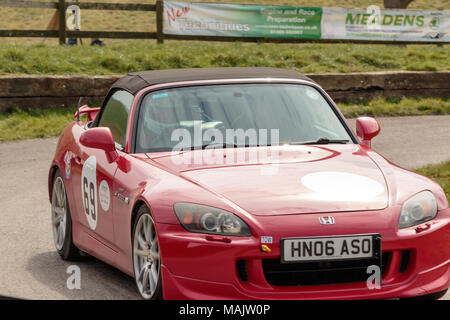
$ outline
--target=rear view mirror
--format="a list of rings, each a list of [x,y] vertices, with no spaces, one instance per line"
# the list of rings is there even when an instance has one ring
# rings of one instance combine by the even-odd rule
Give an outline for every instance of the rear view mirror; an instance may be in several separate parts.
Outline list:
[[[117,159],[118,155],[113,137],[109,128],[105,127],[98,127],[89,129],[83,132],[80,138],[80,143],[84,146],[90,148],[94,148],[104,150],[106,154],[107,158],[110,163]]]
[[[371,117],[359,117],[356,121],[356,130],[357,136],[361,139],[361,143],[366,146],[370,148],[371,148],[371,140],[376,136],[377,136],[380,131],[380,127],[376,119],[375,119]]]

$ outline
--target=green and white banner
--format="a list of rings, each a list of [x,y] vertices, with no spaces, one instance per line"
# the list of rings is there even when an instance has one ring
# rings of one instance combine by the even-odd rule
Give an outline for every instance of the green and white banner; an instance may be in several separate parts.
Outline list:
[[[314,7],[272,6],[230,4],[208,3],[168,2],[164,1],[164,27],[163,32],[166,34],[189,35],[216,36],[253,37],[298,38],[320,38],[321,32],[320,28],[321,24],[322,8]]]
[[[366,10],[360,9],[351,9],[323,8],[322,27],[321,39],[346,39],[369,40],[416,41],[450,42],[450,11],[424,11],[402,10],[381,10],[374,6]]]
[[[199,3],[164,1],[164,34],[182,35],[207,36],[282,38],[378,40],[440,42],[450,42],[450,11],[380,10],[377,6],[372,6],[367,9],[346,9],[334,8],[254,5],[207,3]]]

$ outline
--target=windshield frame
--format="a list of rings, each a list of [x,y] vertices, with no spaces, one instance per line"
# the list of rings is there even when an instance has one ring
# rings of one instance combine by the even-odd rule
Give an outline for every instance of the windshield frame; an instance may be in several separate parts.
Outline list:
[[[327,103],[351,139],[348,143],[359,144],[359,141],[352,130],[347,123],[344,117],[330,96],[318,85],[310,81],[294,79],[286,79],[268,78],[256,79],[237,79],[215,80],[200,80],[185,82],[166,83],[147,87],[141,90],[136,96],[138,100],[136,104],[132,121],[132,126],[130,150],[130,154],[136,154],[136,141],[138,133],[138,127],[140,112],[144,101],[147,96],[163,90],[180,88],[221,85],[252,84],[296,84],[302,86],[310,86],[318,91]],[[153,151],[144,151],[144,153],[166,153],[171,151],[165,150],[157,151],[151,150]],[[243,146],[238,146],[238,148],[245,147]]]

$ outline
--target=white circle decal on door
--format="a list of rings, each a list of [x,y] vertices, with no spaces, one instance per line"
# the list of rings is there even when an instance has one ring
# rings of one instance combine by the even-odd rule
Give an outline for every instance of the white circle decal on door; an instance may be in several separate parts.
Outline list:
[[[108,183],[104,180],[102,180],[99,186],[99,197],[100,203],[102,208],[105,212],[109,210],[110,204],[110,191]]]
[[[96,156],[90,156],[85,162],[82,169],[81,182],[81,189],[83,201],[84,208],[88,223],[91,229],[95,230],[97,225],[98,217],[97,187],[96,176]]]

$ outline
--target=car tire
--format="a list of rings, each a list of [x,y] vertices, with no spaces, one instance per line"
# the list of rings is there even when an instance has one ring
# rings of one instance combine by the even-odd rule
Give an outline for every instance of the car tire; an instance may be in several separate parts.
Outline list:
[[[55,246],[58,253],[63,260],[75,261],[81,259],[78,248],[73,244],[72,237],[72,222],[70,208],[68,201],[64,180],[59,169],[55,173],[53,180],[52,195],[51,207],[52,227]]]
[[[133,227],[132,240],[132,250],[133,266],[137,290],[143,299],[148,300],[159,300],[163,298],[161,270],[161,260],[159,248],[159,243],[155,224],[152,216],[147,206],[143,205],[138,210]]]

